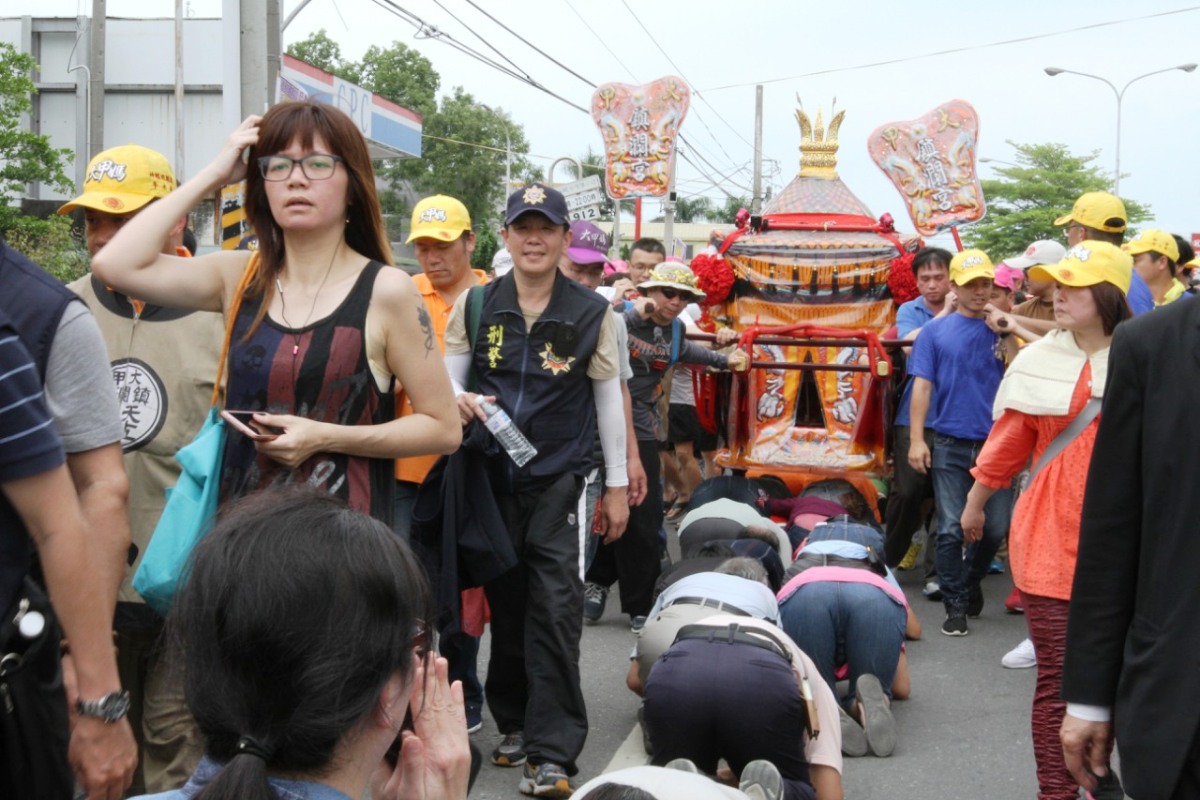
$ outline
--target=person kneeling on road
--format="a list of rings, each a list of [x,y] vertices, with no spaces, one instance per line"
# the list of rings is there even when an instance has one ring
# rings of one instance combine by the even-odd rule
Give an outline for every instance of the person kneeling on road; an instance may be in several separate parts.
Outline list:
[[[641,696],[647,679],[653,666],[674,641],[682,626],[696,623],[718,612],[762,619],[777,624],[779,619],[777,602],[767,583],[766,570],[757,559],[736,556],[727,560],[713,571],[689,575],[670,585],[657,598],[643,630],[639,635],[630,656],[631,663],[626,682],[630,690]]]
[[[784,800],[842,800],[842,754],[836,701],[829,686],[817,678],[815,665],[784,632],[768,621],[732,614],[721,614],[681,628],[675,641],[654,666],[645,685],[644,717],[653,747],[652,764],[661,766],[678,759],[689,759],[703,772],[713,774],[721,757],[744,780],[756,761],[769,760],[781,773]]]
[[[811,655],[826,683],[836,688],[838,666],[846,665],[850,687],[846,705],[855,719],[849,723],[843,715],[843,744],[846,755],[863,756],[868,750],[878,756],[888,756],[894,751],[896,735],[890,704],[897,683],[902,697],[908,694],[907,662],[901,648],[907,634],[919,638],[920,626],[907,607],[905,595],[881,560],[885,541],[876,528],[837,518],[814,527],[793,565],[790,578],[779,595],[784,630]]]

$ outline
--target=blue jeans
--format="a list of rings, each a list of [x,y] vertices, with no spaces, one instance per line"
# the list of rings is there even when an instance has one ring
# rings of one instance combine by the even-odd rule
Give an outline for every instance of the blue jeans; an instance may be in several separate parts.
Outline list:
[[[975,482],[969,471],[973,467],[984,442],[935,434],[932,455],[933,482],[938,514],[937,569],[944,603],[948,613],[954,615],[965,613],[968,604],[969,588],[978,586],[986,574],[997,551],[1008,531],[1013,503],[1011,489],[996,491],[985,506],[985,521],[982,539],[963,549],[964,537],[960,522],[968,493]]]
[[[413,482],[397,480],[395,488],[393,508],[394,508],[393,529],[406,543],[411,543],[411,535],[412,517],[419,484]]]
[[[813,661],[826,682],[836,694],[836,667],[844,662],[849,668],[849,695],[846,702],[852,702],[858,677],[864,674],[876,675],[889,698],[904,638],[906,619],[905,609],[878,587],[867,584],[823,581],[804,585],[783,601],[779,606],[782,628]]]
[[[585,546],[585,551],[583,571],[585,575],[590,568],[604,538],[591,532],[596,512],[596,507],[600,500],[603,488],[603,470],[595,470],[593,473],[594,477],[589,481],[586,488],[585,519],[580,522],[584,528]]]

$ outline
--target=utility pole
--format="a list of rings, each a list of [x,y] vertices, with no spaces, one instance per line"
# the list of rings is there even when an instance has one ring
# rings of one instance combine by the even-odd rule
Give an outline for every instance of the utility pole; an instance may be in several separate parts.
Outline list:
[[[175,41],[175,76],[174,95],[175,117],[175,157],[173,165],[175,174],[181,177],[185,175],[184,150],[185,137],[184,110],[183,23],[183,6],[184,0],[175,0],[175,23],[174,27]]]
[[[674,253],[673,249],[674,245],[673,228],[676,203],[676,156],[679,146],[678,139],[675,147],[671,152],[669,168],[669,178],[667,199],[663,206],[665,211],[664,220],[663,243],[670,254]]]
[[[279,0],[238,0],[240,28],[241,102],[240,117],[264,113],[273,98],[274,83],[281,67],[281,42]]]
[[[106,34],[106,0],[93,0],[89,47],[87,111],[88,116],[87,151],[86,163],[103,150],[104,132]]]
[[[753,191],[753,195],[751,203],[751,214],[756,216],[761,214],[763,202],[762,189],[762,133],[763,111],[763,85],[756,85],[755,123],[754,138]]]
[[[611,241],[612,259],[620,259],[620,245],[621,235],[620,231],[621,213],[621,204],[619,200],[615,198],[611,198],[613,203],[614,213]]]

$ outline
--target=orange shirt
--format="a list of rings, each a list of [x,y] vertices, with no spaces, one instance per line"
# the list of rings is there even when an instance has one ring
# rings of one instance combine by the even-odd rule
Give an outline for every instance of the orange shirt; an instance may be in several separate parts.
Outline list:
[[[444,335],[452,305],[447,303],[432,285],[426,275],[418,274],[412,277],[428,309],[440,351],[444,353]],[[397,459],[395,473],[396,479],[421,484],[437,459],[437,455],[429,455]],[[397,386],[397,417],[400,418],[414,413],[404,388]],[[481,270],[472,270],[479,285],[489,282],[487,274]]]
[[[1030,594],[1069,601],[1075,569],[1085,485],[1099,421],[1098,415],[1074,440],[1040,471],[1020,497],[1014,510],[1009,536],[1009,552],[1014,581],[1018,588]],[[1009,409],[996,421],[971,473],[982,484],[995,488],[1006,488],[1030,460],[1036,464],[1051,441],[1066,428],[1089,400],[1091,393],[1091,365],[1085,363],[1077,381],[1067,414],[1062,416],[1032,415]]]

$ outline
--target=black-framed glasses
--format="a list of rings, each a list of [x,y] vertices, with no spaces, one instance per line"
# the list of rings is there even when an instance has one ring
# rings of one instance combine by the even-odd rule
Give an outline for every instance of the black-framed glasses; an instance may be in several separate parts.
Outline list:
[[[685,302],[692,302],[696,300],[696,295],[672,288],[660,288],[659,290],[665,299],[670,300],[674,299],[677,297],[682,297]]]
[[[294,159],[284,155],[263,156],[258,158],[259,168],[264,181],[284,181],[291,177],[297,164],[299,164],[303,174],[310,180],[324,180],[330,178],[335,172],[337,163],[344,161],[341,157],[329,154],[315,153],[300,159]]]

